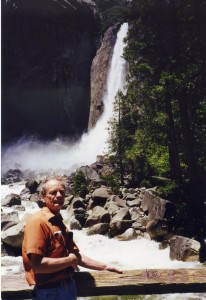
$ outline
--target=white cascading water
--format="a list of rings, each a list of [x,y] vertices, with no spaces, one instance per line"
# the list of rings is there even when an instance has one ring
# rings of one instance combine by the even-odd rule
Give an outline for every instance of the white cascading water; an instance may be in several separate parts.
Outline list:
[[[104,97],[104,105],[105,107],[104,112],[94,128],[87,133],[84,134],[79,142],[74,144],[69,144],[59,139],[51,142],[43,143],[33,139],[29,139],[25,141],[19,141],[2,152],[3,172],[9,169],[16,168],[18,165],[21,170],[46,170],[50,169],[57,170],[67,170],[67,173],[70,173],[80,166],[90,164],[96,161],[96,156],[106,153],[108,149],[107,144],[108,134],[107,125],[108,121],[112,116],[114,99],[119,89],[123,91],[125,79],[125,68],[126,62],[122,57],[124,45],[123,39],[127,36],[128,24],[124,23],[121,27],[117,35],[117,40],[114,49],[109,74],[107,80],[107,92]]]

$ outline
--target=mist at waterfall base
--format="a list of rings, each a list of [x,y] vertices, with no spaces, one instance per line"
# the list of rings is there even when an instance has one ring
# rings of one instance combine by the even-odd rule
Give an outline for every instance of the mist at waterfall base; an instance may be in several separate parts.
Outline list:
[[[35,137],[23,138],[14,144],[2,149],[2,173],[4,173],[8,170],[18,168],[23,171],[28,169],[33,171],[44,170],[66,170],[70,173],[80,166],[88,165],[96,161],[96,156],[108,153],[108,146],[107,142],[108,138],[108,122],[112,116],[113,112],[113,103],[118,90],[123,90],[124,86],[125,66],[125,62],[122,57],[124,45],[123,40],[126,35],[128,28],[128,24],[124,23],[121,27],[117,35],[117,40],[114,49],[110,69],[107,80],[107,91],[104,97],[104,112],[94,128],[87,133],[83,134],[80,141],[73,143],[68,142],[59,138],[49,142],[38,141]]]

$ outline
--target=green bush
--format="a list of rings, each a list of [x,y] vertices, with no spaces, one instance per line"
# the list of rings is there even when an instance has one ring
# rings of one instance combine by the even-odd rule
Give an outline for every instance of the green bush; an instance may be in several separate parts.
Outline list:
[[[88,188],[88,182],[86,177],[82,171],[78,171],[74,178],[74,180],[73,191],[76,196],[78,195],[79,196],[83,198],[87,195],[89,191]]]
[[[176,194],[177,189],[177,185],[175,181],[169,180],[171,181],[167,181],[164,186],[159,187],[158,186],[157,191],[160,197],[167,198],[165,199],[171,198],[172,193],[173,194]]]
[[[115,172],[111,173],[112,174],[102,176],[102,179],[105,180],[107,186],[111,188],[113,192],[118,194],[119,193],[120,183],[119,174],[118,174]]]

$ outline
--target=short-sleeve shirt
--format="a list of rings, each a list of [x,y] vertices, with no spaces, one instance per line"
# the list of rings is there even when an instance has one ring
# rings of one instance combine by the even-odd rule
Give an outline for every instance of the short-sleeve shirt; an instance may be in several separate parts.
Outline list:
[[[51,273],[34,273],[31,267],[30,254],[36,254],[40,255],[44,257],[55,258],[59,258],[68,256],[70,252],[75,251],[79,252],[78,248],[71,238],[69,242],[66,236],[69,236],[69,230],[64,226],[66,231],[62,230],[56,217],[46,206],[41,210],[31,216],[27,222],[24,232],[24,238],[22,248],[22,253],[24,268],[25,268],[26,278],[30,286],[31,285],[42,285],[51,282],[67,278],[72,276],[73,272],[71,267],[57,272]]]

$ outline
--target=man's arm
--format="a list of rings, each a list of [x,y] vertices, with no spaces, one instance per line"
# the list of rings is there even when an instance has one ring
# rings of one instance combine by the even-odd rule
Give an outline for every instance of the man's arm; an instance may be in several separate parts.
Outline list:
[[[81,253],[81,254],[78,255],[78,265],[82,266],[83,267],[95,270],[103,271],[103,270],[107,271],[114,272],[121,274],[122,272],[121,270],[113,266],[108,265],[100,261],[95,260],[89,257],[88,257]]]
[[[34,273],[52,273],[60,271],[67,268],[68,267],[73,267],[74,269],[76,268],[78,263],[78,259],[76,255],[74,253],[70,253],[69,256],[60,258],[51,258],[45,257],[35,254],[30,254],[30,257],[32,269]]]

